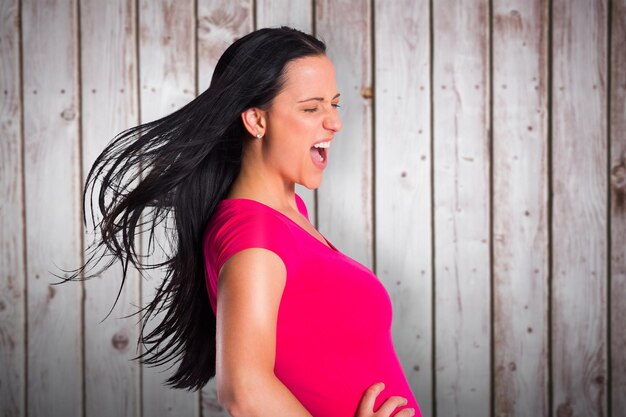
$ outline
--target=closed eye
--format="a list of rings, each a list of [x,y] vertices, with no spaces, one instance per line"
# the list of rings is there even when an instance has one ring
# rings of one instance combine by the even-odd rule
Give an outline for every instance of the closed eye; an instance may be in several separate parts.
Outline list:
[[[303,111],[309,113],[313,113],[318,111],[318,108],[316,107],[314,108],[309,108],[303,109]],[[336,109],[340,108],[341,106],[337,103],[331,103],[331,106]]]

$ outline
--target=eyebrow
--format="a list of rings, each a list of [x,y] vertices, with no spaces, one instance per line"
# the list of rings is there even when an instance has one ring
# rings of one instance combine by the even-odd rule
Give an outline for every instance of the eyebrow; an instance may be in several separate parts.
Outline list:
[[[323,102],[324,100],[324,98],[320,97],[314,97],[303,100],[297,102],[300,103],[301,103],[314,100],[317,101]],[[333,100],[338,99],[336,98],[340,97],[340,94],[338,93],[331,99]]]

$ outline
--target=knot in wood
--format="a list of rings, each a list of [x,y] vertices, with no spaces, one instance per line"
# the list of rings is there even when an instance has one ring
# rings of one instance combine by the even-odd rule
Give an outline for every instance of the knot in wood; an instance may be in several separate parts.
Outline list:
[[[571,405],[568,400],[567,402],[563,403],[560,404],[557,409],[557,417],[573,417],[574,413]]]
[[[121,332],[118,332],[113,335],[112,340],[112,344],[115,349],[119,351],[122,351],[126,349],[129,343],[129,339],[127,335],[126,334]]]
[[[61,114],[61,116],[64,120],[68,121],[71,121],[75,119],[76,117],[76,113],[74,109],[72,108],[67,108],[69,109],[65,109]]]
[[[372,87],[368,86],[366,86],[361,89],[361,94],[363,98],[367,99],[371,99],[373,96],[373,92]]]
[[[623,163],[612,168],[611,173],[611,183],[614,189],[618,192],[626,192],[626,167],[624,161]]]

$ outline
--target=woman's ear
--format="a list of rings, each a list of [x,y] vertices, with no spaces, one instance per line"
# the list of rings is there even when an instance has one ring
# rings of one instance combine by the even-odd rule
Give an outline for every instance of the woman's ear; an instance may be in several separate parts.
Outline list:
[[[265,134],[266,123],[265,116],[265,112],[258,108],[254,107],[245,110],[241,115],[242,121],[246,129],[251,136],[259,138]]]

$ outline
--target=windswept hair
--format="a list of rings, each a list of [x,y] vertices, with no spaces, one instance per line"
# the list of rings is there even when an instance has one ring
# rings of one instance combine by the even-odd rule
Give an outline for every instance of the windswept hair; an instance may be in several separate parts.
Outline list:
[[[172,387],[199,390],[216,374],[216,318],[211,308],[205,284],[205,265],[202,246],[204,231],[217,205],[227,194],[240,169],[244,142],[251,139],[241,120],[241,113],[252,107],[267,108],[284,85],[286,64],[296,59],[325,54],[325,44],[312,36],[291,28],[282,27],[257,30],[237,40],[223,53],[216,66],[209,88],[182,108],[163,118],[128,129],[115,137],[96,159],[86,179],[83,195],[84,222],[87,227],[87,213],[91,213],[91,225],[97,237],[89,247],[86,262],[67,279],[90,278],[101,273],[119,260],[122,266],[121,292],[131,266],[142,272],[161,267],[166,273],[153,298],[144,308],[139,339],[145,349],[137,358],[144,364],[159,365],[172,362],[179,367],[165,382]],[[161,262],[150,261],[150,246],[155,250],[155,228],[167,220],[173,224],[164,231],[172,249],[165,253]],[[148,233],[149,247],[141,251],[137,239],[144,233]],[[159,320],[155,328],[146,334],[146,324],[152,319]],[[105,259],[104,267],[95,268]]]

